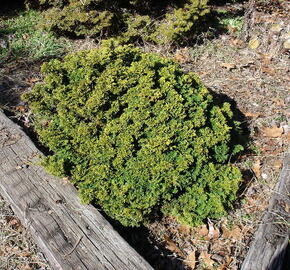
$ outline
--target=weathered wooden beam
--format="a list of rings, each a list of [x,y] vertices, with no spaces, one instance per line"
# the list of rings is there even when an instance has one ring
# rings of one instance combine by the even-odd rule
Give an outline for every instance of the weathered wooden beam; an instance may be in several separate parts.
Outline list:
[[[53,269],[70,270],[98,270],[107,269],[114,270],[153,269],[113,228],[109,223],[93,206],[81,204],[76,190],[72,184],[61,179],[47,174],[42,167],[36,165],[41,153],[21,128],[9,119],[0,110],[0,193],[11,205],[13,209],[24,225],[30,229],[36,242],[47,258]]]
[[[286,154],[284,160],[283,168],[281,172],[279,180],[272,197],[269,202],[269,206],[264,215],[261,224],[255,234],[249,250],[240,270],[281,270],[285,259],[290,260],[290,258],[284,258],[289,241],[290,225],[290,158],[290,154]]]

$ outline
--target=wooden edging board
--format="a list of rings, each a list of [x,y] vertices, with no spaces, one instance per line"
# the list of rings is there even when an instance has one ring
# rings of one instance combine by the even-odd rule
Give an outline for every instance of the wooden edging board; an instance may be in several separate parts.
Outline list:
[[[289,244],[290,222],[290,155],[288,152],[284,158],[283,167],[279,179],[269,203],[269,205],[255,234],[249,250],[245,259],[240,270],[282,270],[285,266],[286,260],[290,260],[290,258],[285,258],[286,250]]]
[[[26,227],[31,231],[34,239],[48,260],[53,269],[62,270],[131,270],[135,269],[142,270],[153,269],[112,227],[109,223],[93,206],[81,204],[76,190],[72,184],[59,178],[47,174],[43,168],[37,165],[41,153],[30,139],[19,126],[6,117],[0,109],[0,193],[11,205],[15,213]]]

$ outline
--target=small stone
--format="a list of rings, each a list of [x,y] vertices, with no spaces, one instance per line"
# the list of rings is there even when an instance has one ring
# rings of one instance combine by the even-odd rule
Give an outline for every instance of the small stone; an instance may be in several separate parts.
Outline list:
[[[288,50],[290,49],[290,39],[288,39],[283,43],[283,47]]]
[[[28,168],[30,166],[28,164],[25,164],[21,165],[21,168]]]
[[[266,180],[268,177],[269,176],[265,173],[262,173],[261,175],[264,180]]]

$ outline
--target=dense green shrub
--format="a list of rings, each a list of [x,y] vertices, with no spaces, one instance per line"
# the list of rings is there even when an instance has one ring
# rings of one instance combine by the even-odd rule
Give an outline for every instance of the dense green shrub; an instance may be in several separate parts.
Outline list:
[[[45,9],[44,18],[40,24],[42,28],[48,31],[53,31],[60,35],[68,35],[78,37],[88,36],[93,37],[102,37],[117,36],[123,38],[123,41],[129,42],[141,40],[164,44],[165,43],[183,43],[193,36],[197,32],[200,27],[198,23],[203,16],[208,13],[207,0],[186,0],[182,1],[172,0],[157,1],[149,0],[145,1],[135,0],[131,1],[127,0],[120,0],[116,1],[110,0],[64,0],[60,1],[56,0],[26,0],[28,6],[33,7],[37,7]]]
[[[144,53],[139,49],[128,46],[116,46],[109,40],[98,49],[80,52],[66,56],[64,60],[52,60],[41,67],[45,76],[44,82],[35,86],[32,91],[23,97],[29,104],[34,115],[35,127],[41,141],[52,150],[54,154],[46,158],[45,163],[51,173],[69,176],[79,189],[83,201],[98,203],[108,215],[118,220],[124,225],[135,226],[145,221],[153,211],[160,209],[165,213],[177,217],[179,221],[189,224],[196,224],[207,217],[218,217],[223,215],[234,199],[241,176],[239,169],[227,163],[229,158],[240,150],[242,146],[233,144],[233,134],[237,129],[233,120],[233,114],[229,104],[216,105],[212,96],[193,72],[185,74],[175,62],[151,53]]]
[[[207,4],[207,0],[195,1],[197,0],[191,0],[182,8],[175,9],[172,13],[167,13],[165,18],[156,29],[155,35],[157,43],[168,43],[172,42],[177,43],[182,43],[191,39],[200,27],[201,28],[199,19],[205,16],[208,12]]]

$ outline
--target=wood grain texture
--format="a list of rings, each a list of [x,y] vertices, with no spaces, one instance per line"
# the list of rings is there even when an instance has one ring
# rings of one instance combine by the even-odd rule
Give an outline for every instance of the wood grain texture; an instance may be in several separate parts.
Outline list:
[[[46,173],[43,168],[37,165],[41,153],[21,128],[9,119],[0,110],[0,193],[11,205],[15,213],[26,227],[30,229],[36,242],[47,258],[53,269],[70,270],[100,270],[153,269],[113,228],[99,212],[92,205],[81,205],[76,189],[69,182]]]
[[[279,180],[272,197],[269,202],[269,206],[264,215],[261,224],[255,234],[249,250],[245,259],[242,265],[241,270],[282,270],[284,260],[290,260],[290,258],[285,258],[285,255],[289,239],[290,227],[290,159],[290,154],[286,154],[284,160],[283,168],[281,172]]]

